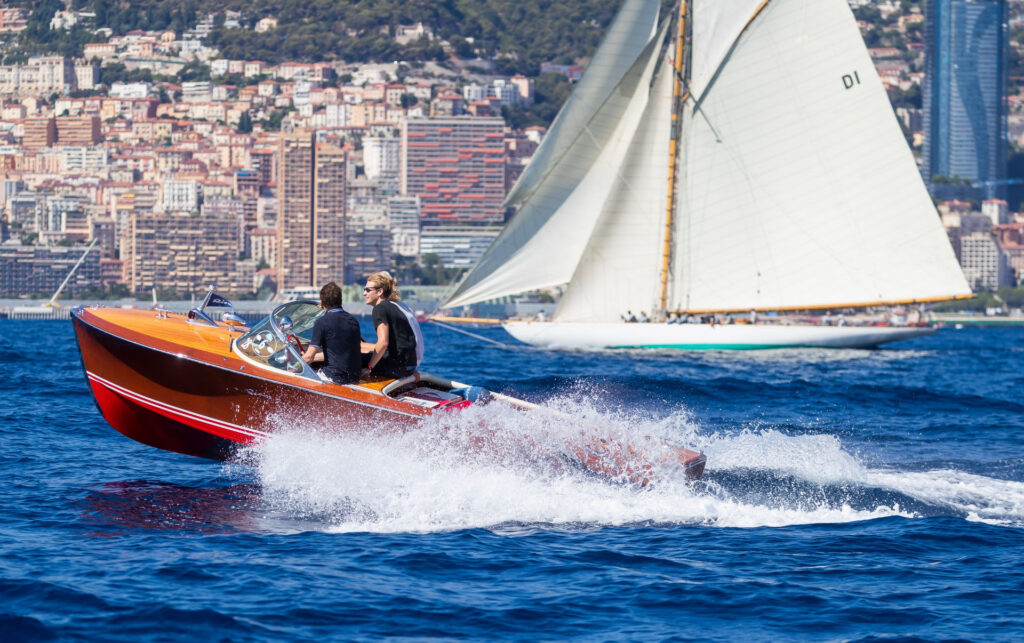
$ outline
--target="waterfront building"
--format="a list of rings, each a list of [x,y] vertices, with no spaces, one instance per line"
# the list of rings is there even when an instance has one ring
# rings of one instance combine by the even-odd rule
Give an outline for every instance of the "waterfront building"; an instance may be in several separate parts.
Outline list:
[[[1024,275],[1024,222],[1014,222],[993,227],[993,231],[1003,252],[1006,256],[1008,263],[1014,274],[1014,279],[1019,285]]]
[[[279,136],[278,164],[280,177],[278,188],[278,267],[279,286],[286,289],[320,284],[344,278],[345,269],[345,218],[347,194],[347,150],[331,145],[314,143],[314,134],[308,130]]]
[[[88,238],[89,233],[87,217],[82,205],[82,199],[75,196],[48,196],[45,202],[45,224],[44,229],[39,231],[39,241],[45,245],[52,245],[69,238],[79,241],[83,241]]]
[[[117,240],[115,223],[112,217],[93,214],[88,219],[89,230],[88,239],[98,239],[98,243],[95,251],[103,258],[114,258],[117,253]],[[121,276],[119,270],[116,281],[121,281]]]
[[[134,212],[129,215],[120,239],[120,258],[123,264],[124,281],[130,291],[136,294],[147,294],[153,288],[174,292],[182,296],[195,295],[200,297],[211,284],[229,294],[250,292],[254,270],[252,263],[238,261],[241,230],[240,216],[198,216]]]
[[[945,198],[1005,198],[1007,164],[1006,160],[1007,0],[932,0],[925,5],[926,69],[923,100],[924,118],[923,173],[933,194]],[[972,185],[949,179],[964,179]]]
[[[445,268],[468,268],[474,265],[502,230],[498,226],[424,226],[420,233],[420,259],[429,254],[438,254]]]
[[[0,297],[16,297],[27,295],[52,296],[85,250],[85,246],[61,247],[31,246],[8,242],[0,245]],[[100,253],[90,251],[65,288],[63,297],[76,297],[99,284]]]
[[[122,283],[123,267],[122,261],[116,258],[101,256],[99,262],[99,284],[106,289],[115,284]]]
[[[401,194],[419,197],[423,223],[463,224],[468,223],[501,223],[505,220],[502,205],[505,193],[504,121],[500,118],[455,117],[447,118],[409,119],[402,128],[404,158],[402,163]]]

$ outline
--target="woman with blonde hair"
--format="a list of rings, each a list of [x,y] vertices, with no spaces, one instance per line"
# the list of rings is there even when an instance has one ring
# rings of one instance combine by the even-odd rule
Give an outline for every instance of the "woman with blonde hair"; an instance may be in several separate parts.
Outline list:
[[[388,272],[384,271],[369,276],[363,291],[365,302],[373,307],[372,318],[377,337],[375,343],[363,342],[362,347],[364,353],[371,351],[367,367],[363,371],[362,376],[371,374],[398,379],[412,373],[423,359],[423,337],[414,314],[408,306],[401,302],[397,283]]]

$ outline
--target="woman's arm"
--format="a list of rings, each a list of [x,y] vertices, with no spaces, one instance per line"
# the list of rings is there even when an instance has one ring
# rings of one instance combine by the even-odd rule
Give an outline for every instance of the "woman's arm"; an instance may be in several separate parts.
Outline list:
[[[373,352],[368,365],[368,370],[372,370],[379,362],[383,357],[388,347],[388,334],[389,328],[387,323],[381,323],[376,327],[377,339],[376,343],[372,346]]]

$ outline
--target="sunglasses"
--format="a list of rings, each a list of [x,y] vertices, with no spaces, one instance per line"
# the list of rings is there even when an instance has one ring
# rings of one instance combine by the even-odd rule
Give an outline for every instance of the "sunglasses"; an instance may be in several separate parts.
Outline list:
[[[381,288],[379,287],[364,287],[363,292],[365,293],[370,292],[374,290],[378,290]]]

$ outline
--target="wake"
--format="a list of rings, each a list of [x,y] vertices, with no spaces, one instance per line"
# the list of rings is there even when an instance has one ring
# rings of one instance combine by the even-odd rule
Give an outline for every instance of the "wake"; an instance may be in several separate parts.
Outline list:
[[[949,515],[988,523],[1024,527],[1024,483],[945,469],[912,472],[884,466],[868,467],[831,434],[790,435],[771,428],[724,433],[706,431],[685,409],[659,419],[639,411],[598,409],[574,395],[546,402],[552,410],[520,411],[494,404],[430,418],[418,430],[398,435],[375,426],[362,435],[345,435],[308,421],[277,417],[274,438],[242,452],[239,459],[255,471],[270,518],[289,521],[299,529],[339,532],[438,532],[477,528],[497,530],[544,528],[578,529],[630,525],[700,525],[722,527],[757,527],[852,522],[892,516],[917,517]],[[642,449],[657,449],[663,441],[703,451],[709,458],[704,480],[694,485],[672,470],[659,471],[655,483],[645,486],[612,482],[568,464],[556,454],[565,443],[596,438],[626,440]]]

